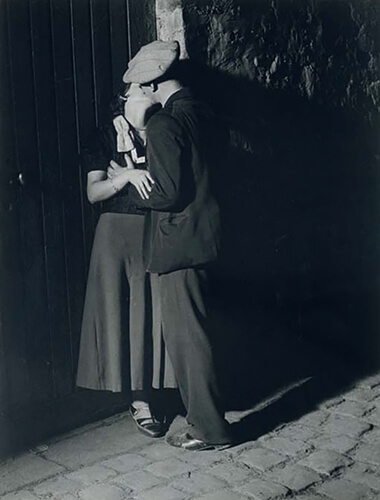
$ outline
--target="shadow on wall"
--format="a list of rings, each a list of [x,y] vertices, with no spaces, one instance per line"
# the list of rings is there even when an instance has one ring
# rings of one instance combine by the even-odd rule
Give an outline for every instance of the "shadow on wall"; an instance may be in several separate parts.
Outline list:
[[[208,102],[214,110],[226,137],[219,141],[216,180],[225,228],[223,254],[215,273],[215,296],[225,311],[236,311],[253,321],[244,334],[250,338],[252,351],[259,331],[275,324],[276,336],[316,342],[326,351],[331,350],[369,368],[380,364],[380,347],[378,335],[379,245],[380,214],[378,210],[379,176],[378,126],[363,119],[352,111],[319,105],[287,92],[266,90],[249,81],[189,61],[182,63],[184,79],[202,99]],[[257,320],[251,318],[253,310]]]

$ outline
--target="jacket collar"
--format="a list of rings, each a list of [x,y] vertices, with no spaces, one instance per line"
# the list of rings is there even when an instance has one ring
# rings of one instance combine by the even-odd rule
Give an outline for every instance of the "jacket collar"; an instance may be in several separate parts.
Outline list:
[[[173,93],[167,100],[164,105],[164,107],[166,107],[173,103],[174,101],[185,98],[191,97],[191,93],[189,89],[187,88],[183,88]]]

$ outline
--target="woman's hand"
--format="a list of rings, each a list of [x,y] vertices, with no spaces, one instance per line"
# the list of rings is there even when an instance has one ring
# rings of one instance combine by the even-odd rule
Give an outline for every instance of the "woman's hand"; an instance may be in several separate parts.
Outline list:
[[[116,162],[112,160],[111,161],[109,167],[108,165],[107,174],[107,178],[109,179],[113,179],[124,172],[128,167],[123,167],[121,166]]]
[[[126,167],[122,167],[112,160],[111,161],[107,171],[107,176],[112,179],[121,175],[125,177],[130,183],[134,185],[142,199],[149,199],[149,193],[151,192],[154,181],[149,172],[145,170],[133,169]]]

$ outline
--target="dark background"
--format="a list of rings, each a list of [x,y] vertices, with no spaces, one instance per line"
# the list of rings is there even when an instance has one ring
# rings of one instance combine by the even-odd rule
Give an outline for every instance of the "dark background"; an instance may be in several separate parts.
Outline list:
[[[338,366],[345,384],[380,365],[379,324],[379,196],[380,8],[376,0],[221,0],[205,1],[186,0],[167,2],[168,12],[182,3],[186,44],[191,63],[184,63],[185,73],[195,91],[214,108],[224,136],[221,141],[217,187],[225,221],[224,246],[221,261],[214,270],[213,298],[222,377],[229,407],[245,407],[285,385],[329,368],[335,370],[324,393],[312,390],[311,405],[332,392]],[[141,45],[155,39],[154,0],[0,0],[0,133],[0,447],[5,453],[125,407],[127,397],[75,389],[74,385],[87,266],[97,214],[88,204],[78,155],[89,130],[100,122],[128,61]]]

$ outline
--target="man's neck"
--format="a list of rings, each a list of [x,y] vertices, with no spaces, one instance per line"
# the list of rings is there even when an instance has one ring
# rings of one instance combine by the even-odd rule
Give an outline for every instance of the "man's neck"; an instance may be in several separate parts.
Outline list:
[[[166,105],[165,104],[172,95],[182,89],[184,87],[178,81],[174,80],[169,80],[159,84],[159,99],[162,106]]]

